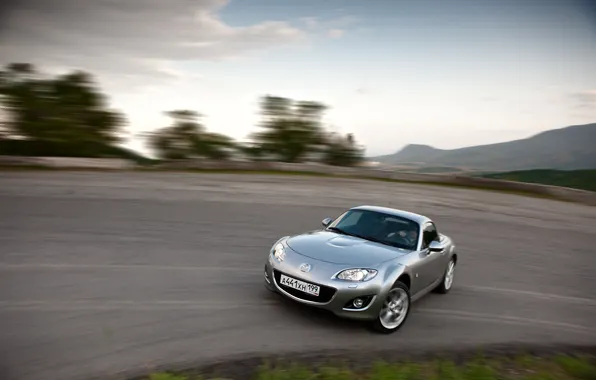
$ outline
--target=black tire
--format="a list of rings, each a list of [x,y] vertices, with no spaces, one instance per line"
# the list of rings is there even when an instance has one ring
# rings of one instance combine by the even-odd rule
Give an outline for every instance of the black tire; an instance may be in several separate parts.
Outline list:
[[[456,262],[454,258],[451,258],[446,268],[440,284],[435,288],[435,292],[441,294],[446,294],[452,289],[454,276],[455,276],[455,272]],[[453,274],[451,282],[448,287],[446,284],[446,280],[450,266],[453,262]]]
[[[390,291],[391,292],[397,289],[405,291],[405,293],[407,296],[407,308],[405,316],[399,324],[395,327],[391,328],[387,328],[381,321],[380,312],[376,319],[372,322],[372,326],[373,330],[379,333],[385,334],[389,334],[393,333],[401,328],[405,324],[410,313],[411,307],[411,296],[409,288],[403,283],[398,280],[392,287]]]

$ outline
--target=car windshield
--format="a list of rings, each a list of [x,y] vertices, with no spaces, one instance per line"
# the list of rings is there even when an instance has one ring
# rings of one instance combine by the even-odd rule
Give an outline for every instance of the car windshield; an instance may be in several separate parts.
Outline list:
[[[329,225],[327,229],[339,233],[357,237],[371,241],[394,247],[411,250],[415,250],[418,242],[419,228],[418,223],[406,218],[369,210],[349,210]]]

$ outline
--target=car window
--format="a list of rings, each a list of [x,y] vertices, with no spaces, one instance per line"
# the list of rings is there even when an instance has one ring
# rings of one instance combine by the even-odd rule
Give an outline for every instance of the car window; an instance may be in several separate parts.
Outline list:
[[[418,238],[419,224],[406,218],[401,217],[368,210],[350,210],[335,220],[328,228],[333,229],[335,228],[340,230],[344,233],[350,234],[373,241],[392,246],[406,249],[415,250],[418,242]]]
[[[362,215],[362,212],[359,212],[355,211],[345,215],[341,222],[342,227],[348,227],[356,225],[359,221]]]
[[[438,240],[438,233],[436,227],[433,223],[427,223],[424,228],[423,233],[423,237],[422,248],[427,248],[432,241],[437,240]]]

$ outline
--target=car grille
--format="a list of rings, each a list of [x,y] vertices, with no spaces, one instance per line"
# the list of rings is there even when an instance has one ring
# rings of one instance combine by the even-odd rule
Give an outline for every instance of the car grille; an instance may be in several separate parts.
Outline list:
[[[308,281],[283,273],[286,276],[298,279],[299,280],[304,281],[320,286],[320,291],[318,296],[311,295],[290,287],[280,284],[280,280],[282,272],[275,270],[273,272],[275,280],[278,286],[288,293],[295,297],[305,300],[314,302],[325,303],[330,301],[336,293],[337,289],[316,283]]]

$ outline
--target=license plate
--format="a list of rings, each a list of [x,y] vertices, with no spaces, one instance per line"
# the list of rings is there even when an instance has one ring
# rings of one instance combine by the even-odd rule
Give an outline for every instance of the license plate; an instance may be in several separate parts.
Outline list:
[[[280,284],[299,290],[303,292],[317,296],[319,295],[320,287],[316,285],[305,282],[292,278],[286,276],[282,274],[280,280]]]

